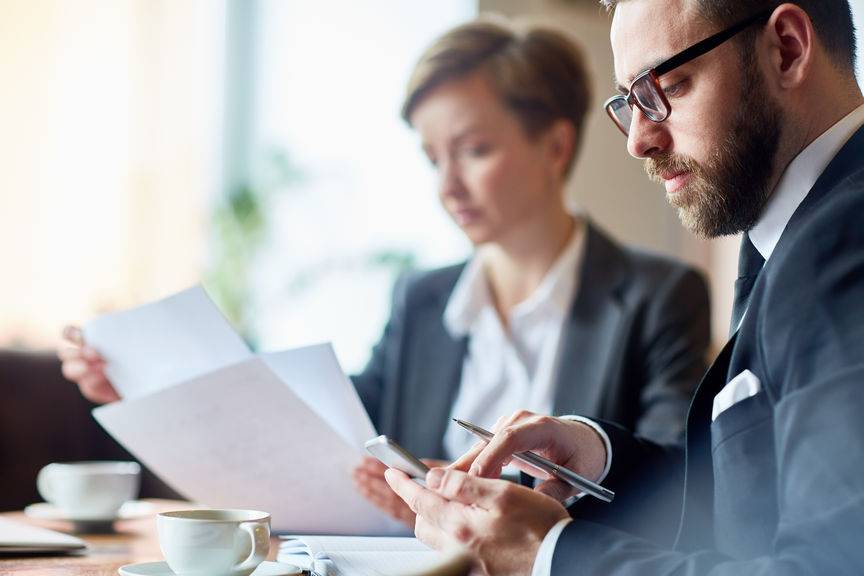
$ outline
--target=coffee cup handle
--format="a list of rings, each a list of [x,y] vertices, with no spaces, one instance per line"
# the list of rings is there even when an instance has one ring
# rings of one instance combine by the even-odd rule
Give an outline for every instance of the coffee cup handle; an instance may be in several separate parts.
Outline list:
[[[50,502],[54,497],[54,491],[51,489],[54,484],[52,480],[51,465],[47,465],[40,470],[37,476],[37,489],[40,495],[42,495],[45,500]]]
[[[252,548],[248,557],[241,563],[233,568],[239,571],[251,570],[255,568],[266,559],[270,545],[269,530],[267,525],[259,522],[243,522],[238,527],[250,536],[252,543]]]

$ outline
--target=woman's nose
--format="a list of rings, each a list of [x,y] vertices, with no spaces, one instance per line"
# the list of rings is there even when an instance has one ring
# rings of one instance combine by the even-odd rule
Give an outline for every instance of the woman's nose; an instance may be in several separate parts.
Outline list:
[[[439,164],[439,197],[444,198],[451,197],[449,198],[464,196],[466,191],[460,170],[457,163],[449,161]]]

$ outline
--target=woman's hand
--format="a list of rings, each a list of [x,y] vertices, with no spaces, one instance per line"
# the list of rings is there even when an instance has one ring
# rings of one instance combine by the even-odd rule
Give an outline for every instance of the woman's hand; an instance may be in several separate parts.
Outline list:
[[[62,362],[62,372],[65,378],[77,384],[82,395],[90,401],[101,404],[115,401],[121,398],[105,375],[105,361],[96,350],[86,345],[81,330],[76,326],[66,326],[63,331],[63,341],[58,349],[57,355]]]
[[[384,473],[387,469],[386,465],[374,458],[366,456],[353,471],[353,478],[359,492],[374,505],[388,515],[400,521],[413,530],[415,523],[415,515],[400,497],[394,493],[384,478]],[[430,467],[446,466],[448,462],[426,459],[422,460]]]

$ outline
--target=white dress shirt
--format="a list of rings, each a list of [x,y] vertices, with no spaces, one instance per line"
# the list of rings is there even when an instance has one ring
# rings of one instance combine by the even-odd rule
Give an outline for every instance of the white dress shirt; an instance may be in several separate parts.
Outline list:
[[[562,332],[579,284],[578,274],[584,256],[585,224],[578,218],[572,238],[532,294],[513,308],[508,317],[509,328],[505,329],[494,306],[484,268],[484,257],[481,249],[468,264],[457,281],[444,313],[445,327],[454,338],[469,336],[468,350],[464,359],[460,386],[450,415],[491,430],[499,417],[508,416],[520,408],[547,414],[552,412]],[[465,453],[476,441],[475,437],[451,421],[444,435],[444,448],[448,457],[454,459]]]
[[[767,262],[792,216],[830,162],[848,140],[864,123],[864,104],[851,112],[808,145],[788,166],[781,177],[758,222],[748,233],[753,244]],[[541,544],[533,567],[532,576],[545,576],[551,574],[552,559],[557,541],[570,519],[563,519],[549,531]],[[611,452],[608,438],[604,438],[607,448],[607,460],[611,459]],[[607,461],[607,472],[610,465]]]
[[[789,165],[781,177],[758,222],[748,233],[753,244],[767,262],[792,216],[827,166],[849,139],[864,123],[864,104],[851,112],[808,145]]]

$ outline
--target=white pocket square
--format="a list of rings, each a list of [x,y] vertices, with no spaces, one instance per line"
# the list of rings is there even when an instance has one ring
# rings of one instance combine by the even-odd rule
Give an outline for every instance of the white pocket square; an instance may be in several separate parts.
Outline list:
[[[748,370],[744,370],[730,381],[724,387],[715,397],[713,402],[712,419],[712,423],[722,413],[737,403],[756,395],[761,389],[761,383],[757,376]]]

